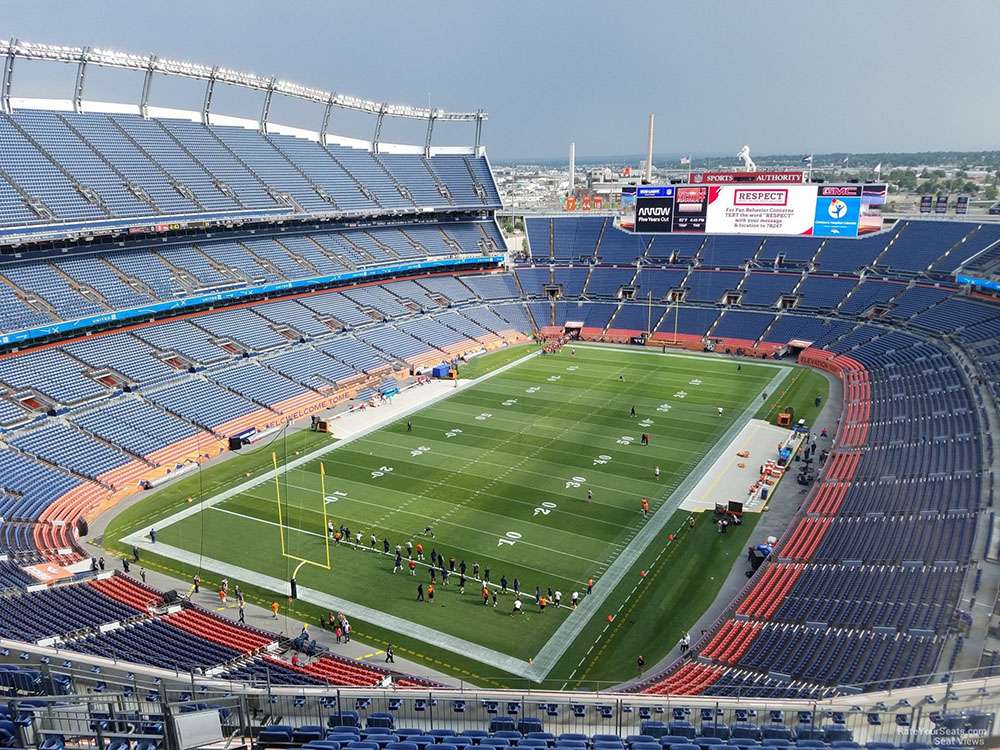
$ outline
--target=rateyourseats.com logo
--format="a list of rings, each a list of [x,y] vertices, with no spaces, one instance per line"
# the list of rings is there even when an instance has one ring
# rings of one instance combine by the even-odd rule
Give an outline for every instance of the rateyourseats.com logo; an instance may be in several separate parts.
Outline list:
[[[986,729],[971,729],[938,727],[928,730],[902,726],[896,726],[897,735],[907,736],[907,742],[915,742],[924,741],[935,747],[949,748],[954,747],[997,747],[996,743],[990,741],[991,737]]]

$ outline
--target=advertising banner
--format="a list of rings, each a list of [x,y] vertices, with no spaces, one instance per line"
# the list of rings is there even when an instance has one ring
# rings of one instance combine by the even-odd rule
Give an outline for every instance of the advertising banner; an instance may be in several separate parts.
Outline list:
[[[765,171],[743,172],[726,172],[710,171],[698,173],[689,173],[689,183],[694,184],[740,184],[744,183],[765,184],[802,184],[804,180],[804,171]]]
[[[638,233],[681,233],[791,235],[852,238],[881,230],[883,225],[881,210],[887,199],[887,186],[883,184],[740,184],[710,185],[630,186],[623,189],[618,227]]]
[[[636,190],[636,208],[635,231],[641,233],[662,233],[671,231],[675,191],[674,186],[649,187],[640,185]]]
[[[753,186],[710,186],[706,220],[706,231],[710,233],[790,235],[811,235],[816,208],[817,185]]]
[[[676,232],[683,232],[704,233],[706,228],[706,220],[709,188],[705,186],[678,186],[676,190],[672,230]]]
[[[888,188],[886,184],[865,184],[862,189],[861,207],[858,225],[858,235],[860,236],[880,231],[884,225],[881,213],[882,206],[886,204]]]
[[[620,203],[620,208],[619,227],[624,230],[630,231],[634,231],[635,227],[636,199],[636,186],[623,186]]]
[[[829,237],[857,237],[861,205],[862,185],[819,185],[817,192],[813,231],[814,236]]]

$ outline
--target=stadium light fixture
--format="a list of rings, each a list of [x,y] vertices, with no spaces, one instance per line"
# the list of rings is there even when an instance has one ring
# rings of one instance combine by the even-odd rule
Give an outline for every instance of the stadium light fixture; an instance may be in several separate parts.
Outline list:
[[[372,146],[377,152],[384,117],[425,120],[428,124],[424,154],[429,154],[434,121],[439,120],[454,122],[471,122],[475,124],[475,146],[478,151],[481,144],[482,126],[488,115],[482,109],[473,112],[449,111],[439,108],[386,103],[323,90],[292,82],[223,67],[205,65],[184,60],[132,53],[109,49],[53,45],[12,39],[0,41],[0,57],[4,58],[3,79],[0,85],[0,109],[9,112],[14,64],[15,59],[69,63],[78,66],[73,99],[74,109],[79,111],[82,105],[87,64],[143,72],[144,79],[139,106],[142,116],[148,116],[150,94],[154,73],[206,81],[206,90],[201,112],[203,121],[208,122],[214,86],[216,82],[266,92],[261,127],[265,130],[271,97],[274,93],[315,103],[324,107],[323,123],[320,132],[320,141],[325,144],[332,107],[373,115],[377,119]]]

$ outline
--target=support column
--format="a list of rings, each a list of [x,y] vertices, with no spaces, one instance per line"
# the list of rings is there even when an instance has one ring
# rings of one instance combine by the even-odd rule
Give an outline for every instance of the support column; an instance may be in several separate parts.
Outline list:
[[[155,56],[151,56],[145,75],[140,102],[140,115],[144,118],[148,118],[148,104],[150,95],[154,69],[158,58]]]
[[[82,51],[78,65],[72,105],[75,113],[81,112],[82,108],[82,101],[84,89],[87,62],[87,58],[90,48],[85,46]]]
[[[9,43],[9,50],[4,62],[2,83],[0,83],[0,111],[4,112],[9,114],[12,110],[10,102],[10,95],[11,91],[15,57],[14,51],[18,42],[17,39],[12,38]]]
[[[483,110],[477,110],[475,123],[475,140],[474,144],[477,155],[481,145],[482,133],[482,129],[484,118]]]
[[[428,117],[427,129],[425,139],[424,154],[426,158],[430,158],[431,154],[431,147],[434,125],[436,118],[436,114],[433,110]]]
[[[268,86],[265,92],[264,102],[260,119],[259,129],[262,134],[266,134],[271,103],[277,78],[273,76],[269,81]]]
[[[325,106],[321,127],[319,133],[320,143],[325,146],[327,142],[327,134],[335,98],[336,94],[331,94]]]
[[[210,117],[212,101],[214,93],[214,88],[218,71],[218,65],[213,68],[207,83],[205,93],[201,114],[202,124],[206,126],[210,124]]]
[[[380,107],[377,117],[376,126],[372,143],[372,150],[376,155],[379,151],[379,144],[381,137],[381,133],[386,111],[386,105],[384,102]]]

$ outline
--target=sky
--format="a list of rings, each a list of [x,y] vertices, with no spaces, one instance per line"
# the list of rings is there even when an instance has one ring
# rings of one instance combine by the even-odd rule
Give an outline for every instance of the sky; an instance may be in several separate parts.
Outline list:
[[[367,0],[351,2],[308,0],[165,0],[0,0],[0,37],[63,45],[104,47],[243,70],[375,100],[489,113],[482,139],[495,160],[561,158],[575,140],[579,159],[645,152],[646,114],[655,113],[657,154],[734,155],[744,143],[756,154],[990,149],[1000,147],[1000,57],[997,53],[1000,1],[854,0],[771,0],[549,1]],[[69,98],[75,73],[71,66],[18,62],[12,95]],[[138,100],[142,77],[136,74],[98,70],[88,76],[87,98],[130,102]],[[156,80],[151,103],[198,110],[204,92],[200,82]],[[286,101],[273,104],[271,120],[318,130],[323,108]],[[217,92],[213,111],[253,117],[260,112],[261,94]],[[369,140],[375,123],[363,115],[336,113],[330,130]],[[395,121],[385,124],[383,140],[422,144],[423,124]],[[473,140],[472,125],[438,126],[435,145],[469,145]]]

